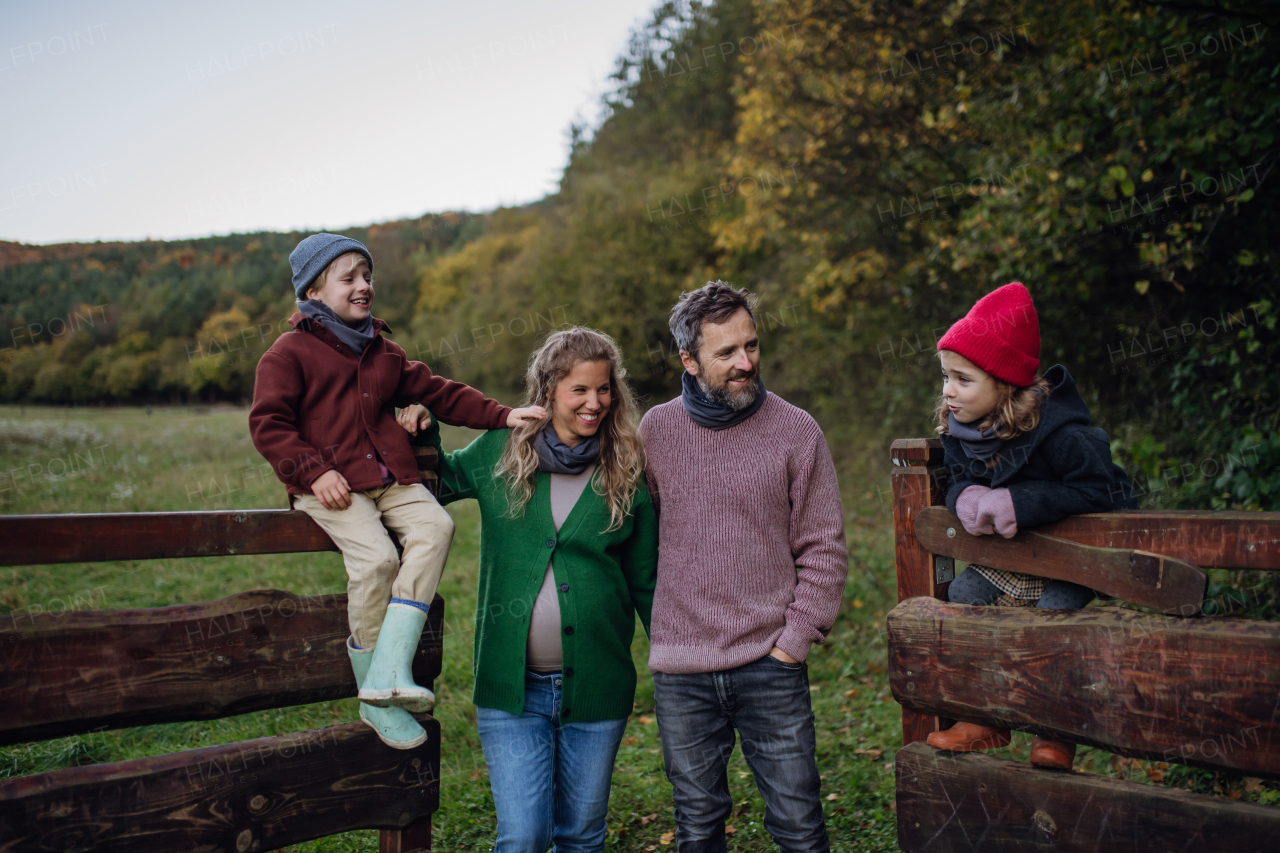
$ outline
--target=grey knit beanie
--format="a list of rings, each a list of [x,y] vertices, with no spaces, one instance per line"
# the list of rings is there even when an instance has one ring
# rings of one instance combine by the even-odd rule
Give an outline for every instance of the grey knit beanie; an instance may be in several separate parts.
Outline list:
[[[354,252],[361,254],[368,261],[371,273],[373,269],[373,260],[367,248],[360,242],[345,236],[322,232],[304,238],[291,253],[289,259],[293,273],[292,281],[298,301],[304,301],[307,290],[330,263],[344,254]]]

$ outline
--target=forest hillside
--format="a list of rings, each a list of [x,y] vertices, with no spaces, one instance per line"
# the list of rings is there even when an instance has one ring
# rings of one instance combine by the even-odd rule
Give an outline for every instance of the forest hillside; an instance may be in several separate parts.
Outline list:
[[[757,292],[768,387],[817,416],[848,473],[884,467],[888,438],[926,434],[936,387],[935,340],[977,297],[1008,281],[1023,281],[1036,299],[1043,336],[1042,367],[1066,363],[1150,505],[1280,509],[1280,385],[1277,344],[1277,177],[1280,59],[1276,6],[1259,2],[902,3],[878,0],[662,4],[617,60],[606,117],[598,127],[576,128],[559,191],[532,205],[483,213],[444,213],[348,230],[375,255],[378,313],[407,351],[439,371],[515,403],[527,354],[549,328],[572,322],[614,334],[627,355],[632,380],[650,404],[676,395],[679,363],[665,322],[679,293],[719,277]],[[302,234],[258,233],[164,242],[0,246],[0,401],[69,404],[247,401],[257,358],[284,328],[293,308],[287,256]]]

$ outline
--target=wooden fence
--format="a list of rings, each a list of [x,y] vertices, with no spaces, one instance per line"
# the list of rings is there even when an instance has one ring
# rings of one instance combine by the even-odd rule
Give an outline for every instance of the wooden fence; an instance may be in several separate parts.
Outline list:
[[[898,844],[905,851],[1217,851],[1269,853],[1280,849],[1280,809],[1080,773],[1049,770],[986,755],[945,753],[922,743],[929,733],[963,719],[1103,748],[1124,755],[1280,779],[1280,623],[1200,616],[1206,566],[1280,571],[1280,514],[1140,511],[1079,516],[1012,538],[972,537],[943,506],[947,476],[936,438],[894,441],[892,486],[899,604],[888,615],[889,671],[893,695],[903,708],[903,742],[896,761]],[[1160,613],[1106,605],[1073,611],[967,606],[944,601],[958,559],[1080,582]]]
[[[430,715],[419,715],[429,739],[415,750],[391,750],[362,721],[146,758],[59,770],[0,781],[0,851],[265,851],[354,829],[379,828],[381,853],[404,853],[431,848],[430,816],[439,807],[440,727]],[[201,720],[356,696],[356,687],[345,646],[348,630],[345,593],[311,597],[260,589],[211,602],[150,609],[0,617],[4,701],[0,701],[0,744],[6,745],[146,724]],[[0,562],[2,566],[337,550],[325,533],[302,512],[266,511],[0,517]],[[413,663],[415,680],[430,685],[441,670],[443,601],[436,597]],[[434,489],[437,458],[431,448],[415,448],[425,484]]]

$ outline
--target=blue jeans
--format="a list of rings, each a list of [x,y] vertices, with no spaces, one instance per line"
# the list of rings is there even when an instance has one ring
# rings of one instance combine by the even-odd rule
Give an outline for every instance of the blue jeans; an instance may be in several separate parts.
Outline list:
[[[815,759],[815,732],[806,665],[788,664],[769,656],[730,670],[689,674],[654,673],[656,715],[660,730],[666,774],[673,787],[678,853],[721,853],[726,850],[725,822],[733,808],[727,780],[727,765],[735,744],[735,731],[741,736],[742,750],[766,805],[763,825],[784,853],[830,850],[820,799],[820,781]]]
[[[582,853],[602,850],[606,834],[606,819],[613,766],[627,719],[564,723],[559,720],[561,697],[561,673],[526,672],[524,713],[517,715],[496,709],[477,707],[477,723],[495,801],[498,834],[494,853],[545,853],[553,841],[557,853]]]

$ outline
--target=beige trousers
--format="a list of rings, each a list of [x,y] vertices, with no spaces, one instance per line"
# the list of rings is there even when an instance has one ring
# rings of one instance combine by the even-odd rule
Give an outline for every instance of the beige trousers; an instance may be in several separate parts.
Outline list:
[[[306,513],[320,525],[342,552],[348,577],[348,613],[351,632],[357,645],[366,649],[374,647],[391,597],[432,603],[454,535],[454,521],[424,486],[393,484],[350,494],[352,505],[343,511],[327,510],[313,494],[294,497],[294,508]],[[400,556],[388,532],[394,534],[404,552]]]

